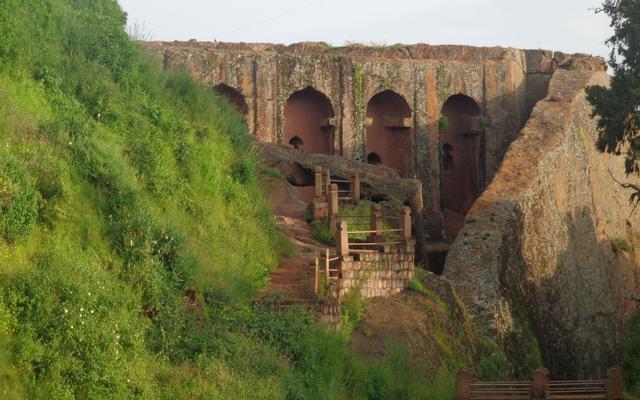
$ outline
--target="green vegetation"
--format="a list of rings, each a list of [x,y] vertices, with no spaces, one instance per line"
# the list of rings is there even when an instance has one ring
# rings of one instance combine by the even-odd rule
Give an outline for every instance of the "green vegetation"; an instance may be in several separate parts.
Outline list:
[[[361,66],[353,62],[352,73],[353,74],[354,106],[353,127],[355,132],[359,132],[365,130],[365,121],[366,117],[365,113],[366,107],[364,80],[364,73]],[[355,159],[366,162],[362,140],[359,136],[353,137],[354,143],[353,147],[357,153]]]
[[[0,0],[0,391],[2,399],[98,399],[102,398],[181,399],[308,399],[419,398],[420,378],[403,374],[408,368],[401,352],[383,363],[372,365],[349,353],[347,332],[333,332],[315,324],[313,314],[297,308],[282,309],[276,302],[251,303],[257,289],[265,285],[287,243],[276,231],[258,174],[274,172],[259,169],[242,120],[228,103],[183,74],[166,72],[132,42],[124,31],[126,16],[114,0]],[[346,317],[353,325],[363,316],[362,300],[355,298],[345,306]]]
[[[360,289],[356,287],[350,291],[342,302],[341,309],[341,322],[343,333],[350,335],[351,333],[358,325],[362,320],[366,311],[366,303],[361,294]]]
[[[587,98],[594,108],[592,114],[597,120],[599,134],[596,144],[597,149],[601,151],[616,154],[626,151],[625,170],[627,174],[640,174],[640,11],[637,0],[606,0],[596,12],[603,12],[611,18],[611,24],[614,34],[607,40],[607,44],[611,47],[611,51],[608,63],[613,71],[610,87],[594,86],[587,88]],[[624,187],[632,191],[630,201],[636,208],[640,203],[640,188],[630,184],[623,184]]]
[[[318,220],[310,223],[312,234],[314,239],[321,243],[331,246],[335,245],[335,239],[334,235],[330,232],[329,226],[326,220]]]
[[[479,360],[476,364],[476,368],[479,378],[483,380],[494,381],[500,381],[508,379],[509,375],[507,357],[499,349],[496,343],[492,339],[488,338],[481,343]]]
[[[529,379],[532,371],[543,366],[542,356],[538,340],[526,319],[522,321],[514,318],[515,324],[507,334],[505,340],[505,352],[509,361],[509,376],[518,379]]]
[[[624,238],[620,237],[614,237],[611,241],[613,251],[618,254],[622,253],[623,252],[630,252],[634,249],[633,248],[630,242]]]
[[[284,178],[283,174],[279,171],[273,168],[267,167],[266,167],[262,169],[262,173],[270,177],[275,178]]]
[[[448,313],[449,309],[448,305],[444,302],[442,298],[435,293],[428,289],[424,287],[421,281],[424,270],[417,268],[415,272],[415,276],[409,283],[408,289],[415,292],[420,293],[433,300],[443,311]]]
[[[623,347],[623,357],[621,365],[624,375],[624,381],[627,388],[634,396],[640,396],[640,314],[636,314],[629,322],[628,333],[624,340]]]
[[[448,119],[446,116],[442,115],[439,119],[439,131],[442,135],[443,134],[447,131],[448,127]]]

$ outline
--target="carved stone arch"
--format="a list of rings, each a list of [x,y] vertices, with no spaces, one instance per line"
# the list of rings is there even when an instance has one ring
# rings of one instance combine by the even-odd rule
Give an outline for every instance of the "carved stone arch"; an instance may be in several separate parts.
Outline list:
[[[215,86],[214,85],[214,90],[229,101],[242,116],[246,118],[248,114],[248,105],[244,96],[241,91],[235,88],[224,83],[221,83]]]
[[[462,227],[465,215],[480,194],[482,177],[481,158],[481,146],[482,140],[481,133],[476,127],[481,111],[479,104],[473,98],[460,93],[451,96],[446,100],[441,109],[442,151],[441,157],[442,161],[441,175],[442,185],[442,208],[444,219],[444,228],[449,236],[455,236]]]
[[[371,97],[366,108],[366,155],[373,153],[379,156],[382,164],[397,170],[402,177],[410,177],[412,173],[412,134],[413,130],[412,111],[406,99],[395,91],[389,90],[384,90]]]
[[[289,143],[296,136],[301,141],[297,141],[300,150],[306,153],[314,153],[333,154],[334,132],[334,109],[331,100],[324,94],[311,86],[297,91],[290,95],[285,104],[284,111],[284,142]]]

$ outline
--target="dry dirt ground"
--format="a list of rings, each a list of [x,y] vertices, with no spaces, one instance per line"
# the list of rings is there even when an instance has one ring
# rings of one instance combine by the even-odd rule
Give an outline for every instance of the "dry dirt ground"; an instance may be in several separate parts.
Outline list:
[[[263,182],[268,191],[269,198],[274,208],[275,221],[279,229],[290,238],[293,248],[292,254],[282,261],[281,265],[276,269],[272,275],[270,283],[260,295],[273,294],[278,295],[283,303],[304,305],[313,299],[313,287],[315,259],[326,246],[314,240],[309,226],[305,220],[305,211],[308,205],[303,202],[295,189],[283,179],[267,176],[263,176]]]

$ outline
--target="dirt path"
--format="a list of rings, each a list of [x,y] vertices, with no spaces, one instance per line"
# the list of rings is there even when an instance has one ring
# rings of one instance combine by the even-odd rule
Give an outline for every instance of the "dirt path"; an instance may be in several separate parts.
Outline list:
[[[304,305],[313,300],[314,268],[315,258],[326,246],[314,240],[309,224],[305,221],[304,217],[307,204],[302,201],[296,190],[284,180],[265,176],[263,180],[270,199],[274,206],[275,220],[280,230],[290,238],[294,248],[292,255],[283,261],[279,267],[272,274],[270,284],[260,293],[259,298],[269,294],[279,294],[283,303]]]

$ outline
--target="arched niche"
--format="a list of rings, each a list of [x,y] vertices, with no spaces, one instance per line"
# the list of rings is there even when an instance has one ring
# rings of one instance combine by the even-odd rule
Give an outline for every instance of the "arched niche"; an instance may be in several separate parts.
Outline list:
[[[444,218],[444,228],[448,236],[452,237],[456,235],[463,225],[466,214],[480,194],[481,188],[481,161],[480,157],[481,135],[476,128],[476,122],[481,112],[481,108],[474,99],[462,94],[450,96],[442,107],[440,124],[442,139],[441,154],[442,166],[441,170],[442,188],[442,207]]]
[[[410,177],[412,173],[412,161],[411,140],[412,126],[411,109],[405,99],[395,91],[386,90],[373,96],[367,104],[366,113],[366,155],[373,154],[377,155],[379,162],[398,171],[402,177]]]
[[[229,101],[245,119],[248,113],[248,106],[244,97],[241,92],[232,87],[225,84],[220,84],[216,86],[215,85],[214,90]]]
[[[382,159],[380,155],[375,152],[372,152],[367,154],[367,163],[370,164],[375,165],[382,164]]]
[[[298,144],[298,150],[309,153],[333,154],[334,129],[333,122],[334,112],[330,100],[322,93],[311,87],[308,87],[292,94],[287,100],[284,111],[284,141],[290,145]]]

